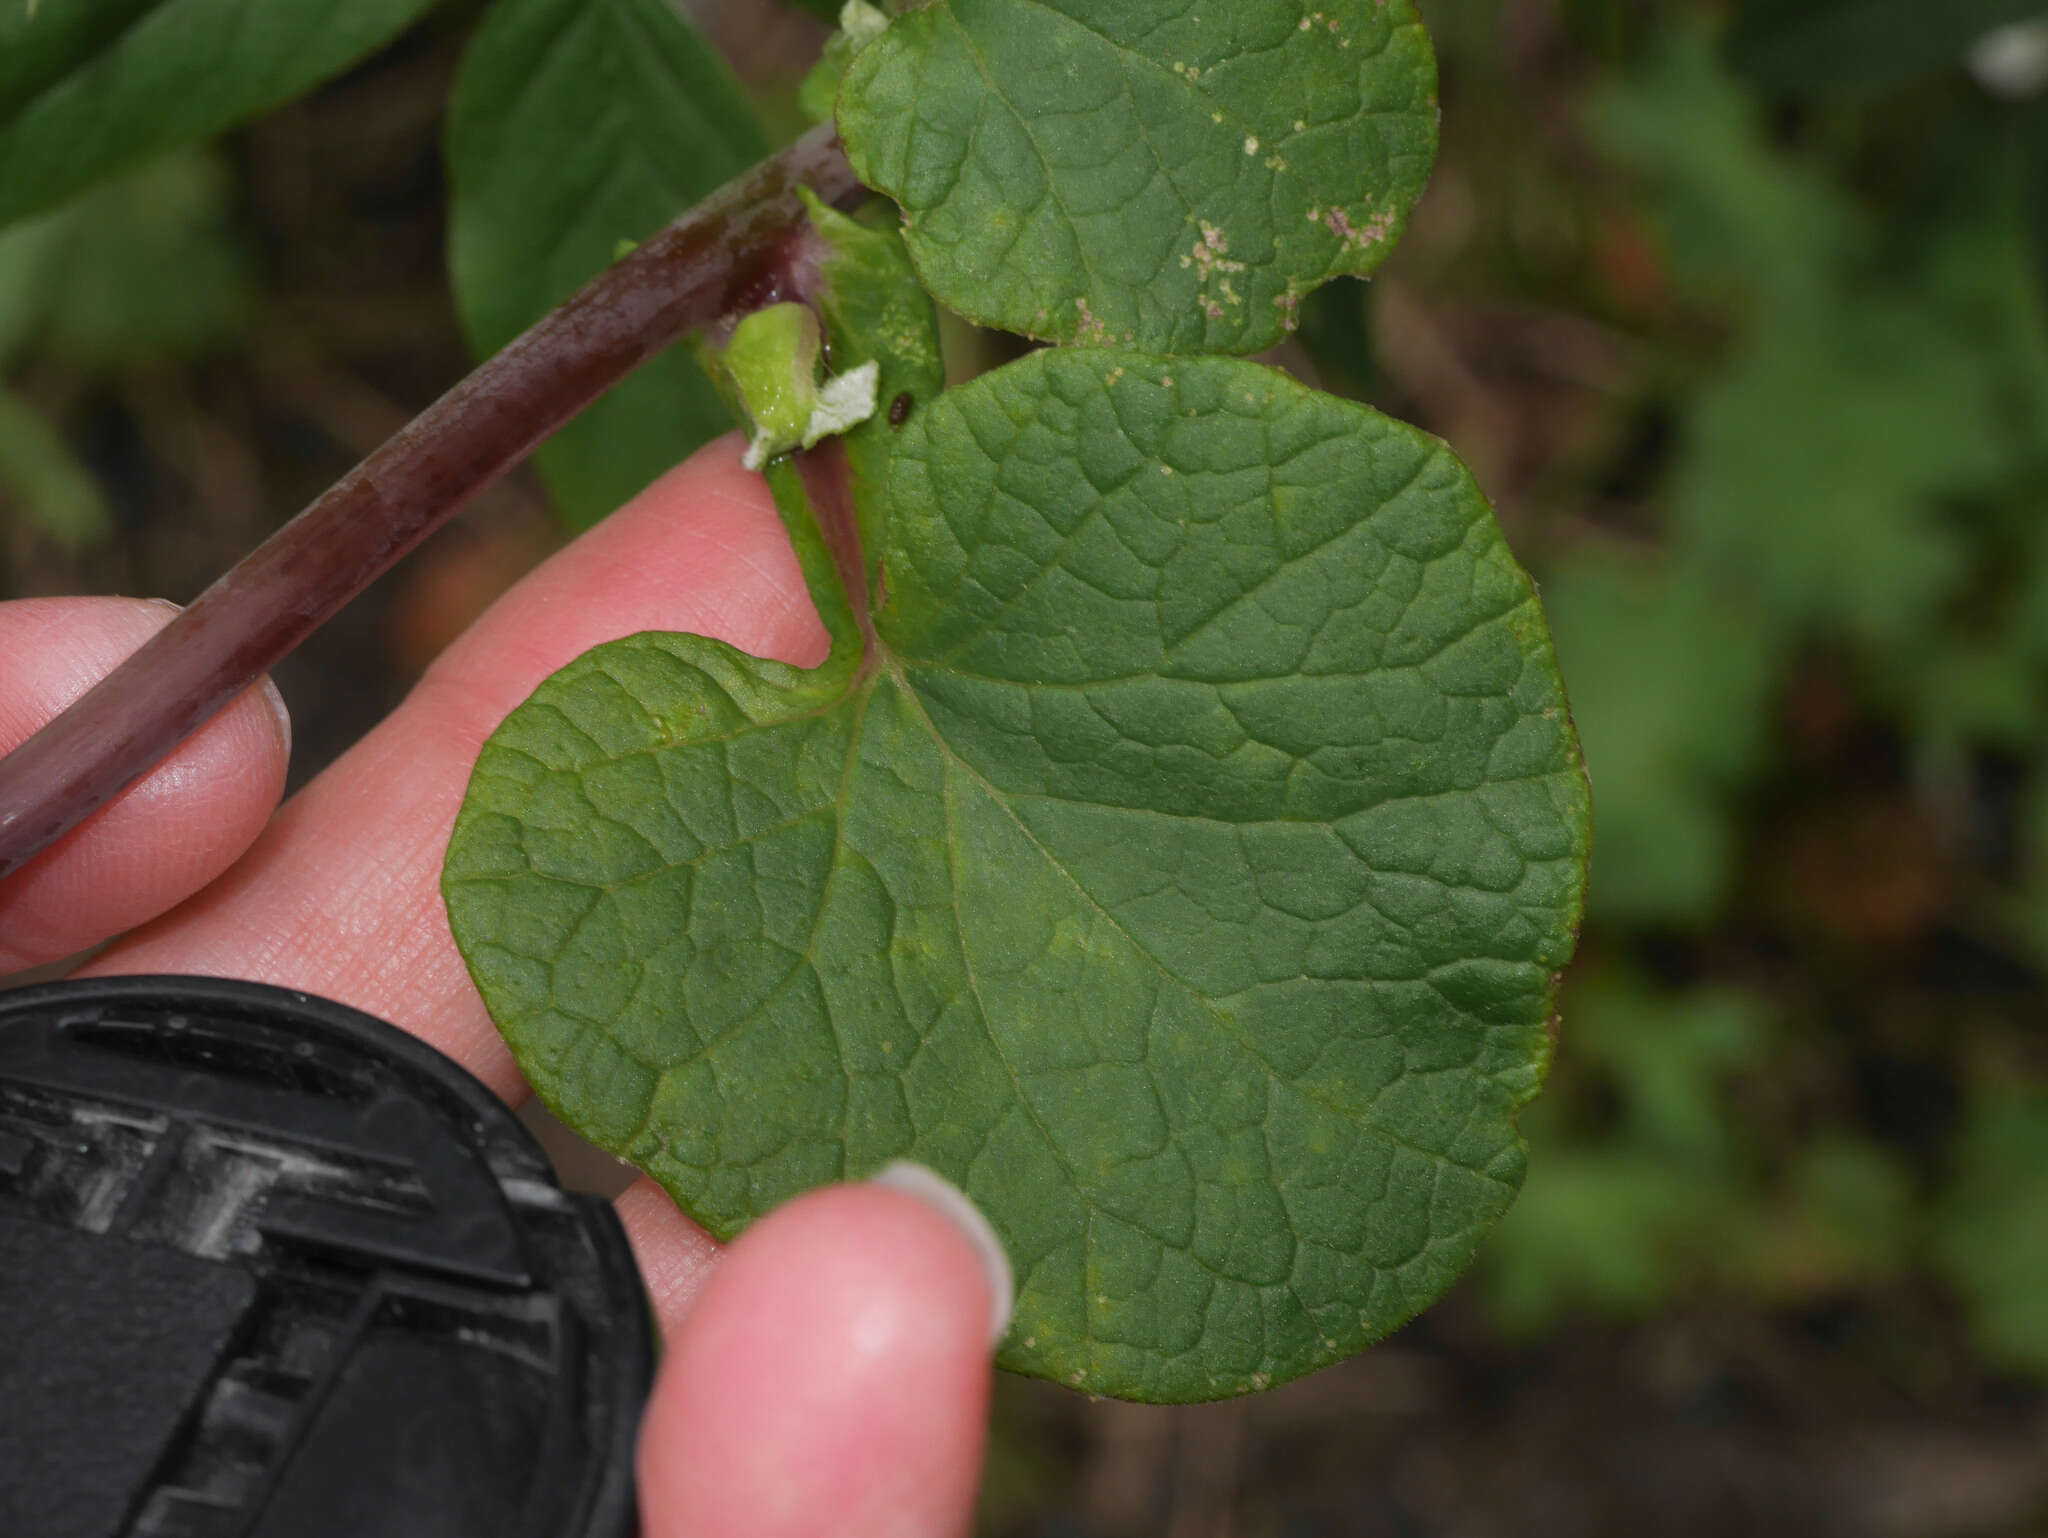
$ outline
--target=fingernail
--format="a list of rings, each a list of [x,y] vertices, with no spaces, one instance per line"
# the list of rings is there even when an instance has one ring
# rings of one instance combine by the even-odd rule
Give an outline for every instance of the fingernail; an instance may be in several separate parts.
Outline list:
[[[893,1161],[873,1176],[870,1182],[918,1199],[948,1220],[968,1241],[981,1261],[992,1295],[991,1346],[1000,1342],[1007,1330],[1014,1301],[1014,1276],[1008,1256],[992,1225],[962,1190],[928,1167],[911,1161]]]
[[[174,615],[182,612],[184,606],[166,598],[158,597],[153,597],[146,600],[149,605],[167,610]]]
[[[266,674],[261,684],[262,694],[271,711],[276,724],[285,757],[289,759],[293,741],[293,729],[289,710],[278,687],[270,676]]]

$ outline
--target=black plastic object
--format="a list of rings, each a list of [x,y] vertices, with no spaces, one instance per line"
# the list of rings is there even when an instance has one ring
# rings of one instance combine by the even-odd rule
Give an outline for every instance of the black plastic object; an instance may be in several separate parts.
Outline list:
[[[649,1307],[623,1233],[608,1203],[561,1191],[540,1148],[507,1108],[464,1071],[412,1037],[358,1012],[308,995],[237,982],[155,976],[63,983],[0,992],[0,1536],[31,1538],[621,1538],[635,1529],[631,1452],[653,1365]]]

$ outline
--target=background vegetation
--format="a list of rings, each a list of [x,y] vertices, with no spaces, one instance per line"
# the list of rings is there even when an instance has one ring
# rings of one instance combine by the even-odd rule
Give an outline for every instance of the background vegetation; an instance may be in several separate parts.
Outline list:
[[[1254,1401],[1181,1410],[1090,1403],[1018,1382],[1003,1389],[985,1528],[1000,1535],[2015,1535],[2048,1531],[2048,639],[2048,28],[2038,0],[1420,0],[1443,56],[1445,155],[1409,238],[1378,280],[1324,290],[1276,362],[1442,433],[1477,470],[1548,601],[1595,784],[1594,899],[1552,1088],[1529,1117],[1530,1183],[1472,1280],[1432,1315],[1360,1360]],[[481,5],[465,0],[316,94],[0,235],[0,595],[112,590],[185,599],[461,374],[470,357],[448,292],[442,110]],[[287,665],[302,779],[359,732],[489,597],[560,539],[541,481],[528,475],[493,493]],[[777,134],[796,128],[795,89],[825,30],[778,0],[692,0]],[[1014,345],[956,326],[948,366],[970,374]]]

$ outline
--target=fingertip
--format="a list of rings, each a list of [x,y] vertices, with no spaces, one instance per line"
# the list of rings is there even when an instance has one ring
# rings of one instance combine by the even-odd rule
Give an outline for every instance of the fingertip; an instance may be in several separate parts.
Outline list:
[[[896,1159],[872,1176],[872,1184],[913,1196],[947,1220],[968,1244],[980,1262],[990,1306],[988,1344],[992,1348],[1000,1343],[1006,1332],[1014,1303],[1015,1279],[1006,1250],[991,1223],[960,1188],[924,1164]]]
[[[232,702],[140,781],[0,885],[0,974],[62,958],[159,915],[215,879],[255,841],[283,796],[290,750],[290,728],[282,700],[267,678]],[[176,607],[159,601],[70,598],[0,603],[0,653],[10,660],[0,687],[0,753],[13,749],[70,704],[172,619]]]
[[[673,1341],[649,1407],[639,1451],[643,1517],[649,1538],[775,1538],[826,1531],[887,1532],[906,1538],[940,1538],[966,1530],[978,1480],[992,1372],[988,1334],[993,1304],[985,1258],[955,1222],[920,1197],[878,1186],[838,1186],[799,1198],[764,1219],[728,1249]]]

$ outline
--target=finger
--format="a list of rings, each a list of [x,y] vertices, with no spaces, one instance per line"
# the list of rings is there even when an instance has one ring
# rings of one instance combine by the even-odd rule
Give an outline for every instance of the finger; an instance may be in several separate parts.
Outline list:
[[[893,1538],[954,1538],[968,1530],[981,1463],[991,1376],[992,1286],[980,1246],[931,1204],[896,1190],[870,1185],[833,1187],[801,1197],[768,1216],[730,1246],[673,1337],[643,1423],[639,1459],[642,1522],[647,1538],[810,1538],[821,1533],[891,1534]]]
[[[286,807],[246,857],[212,888],[95,962],[94,972],[180,971],[236,976],[315,991],[394,1021],[431,1041],[509,1098],[524,1088],[455,951],[439,892],[440,861],[474,761],[485,736],[548,675],[594,645],[647,629],[689,630],[801,665],[823,659],[826,638],[763,480],[739,466],[736,438],[709,447],[541,567],[501,600],[440,660],[401,707]]]
[[[164,912],[218,876],[256,840],[283,792],[289,754],[289,725],[282,701],[267,679],[236,700],[134,786],[0,884],[0,975],[63,958]],[[169,604],[112,598],[23,599],[0,605],[0,755],[19,745],[169,622],[176,610]]]
[[[631,1244],[656,1317],[665,1333],[671,1335],[680,1328],[722,1255],[722,1249],[708,1233],[682,1213],[666,1193],[650,1178],[643,1176],[618,1197],[615,1204]]]

